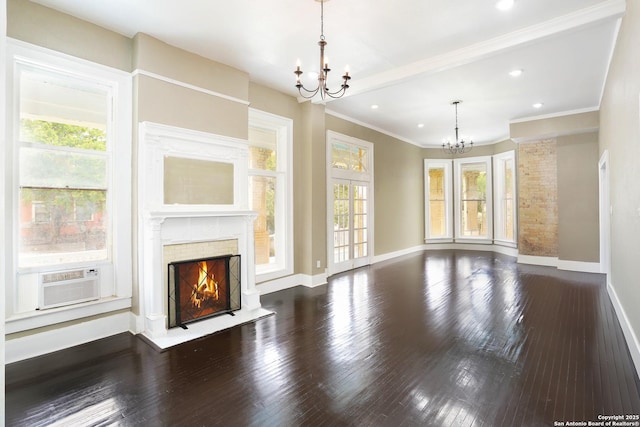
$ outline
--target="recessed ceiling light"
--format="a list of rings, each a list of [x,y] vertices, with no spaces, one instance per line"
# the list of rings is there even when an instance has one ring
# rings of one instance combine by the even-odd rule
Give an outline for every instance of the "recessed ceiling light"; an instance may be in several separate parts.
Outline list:
[[[422,123],[421,123],[416,126],[419,128],[423,128],[425,125]]]
[[[511,76],[514,77],[518,77],[522,75],[523,71],[522,69],[515,69],[509,72],[510,77]]]
[[[497,9],[505,11],[510,9],[512,8],[514,4],[514,0],[498,0],[495,5]]]
[[[533,103],[533,107],[537,109],[541,108],[544,104],[542,103],[535,103],[534,105]]]
[[[379,105],[375,104],[373,104],[372,106],[371,104],[371,109],[375,109],[374,110],[379,108]]]

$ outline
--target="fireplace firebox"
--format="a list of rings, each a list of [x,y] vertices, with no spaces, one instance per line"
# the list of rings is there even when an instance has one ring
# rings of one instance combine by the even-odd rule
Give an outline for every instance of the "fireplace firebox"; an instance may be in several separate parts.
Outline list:
[[[227,255],[215,257],[173,262],[168,264],[168,328],[180,327],[185,328],[188,323],[223,314],[232,314],[241,308],[240,255]]]

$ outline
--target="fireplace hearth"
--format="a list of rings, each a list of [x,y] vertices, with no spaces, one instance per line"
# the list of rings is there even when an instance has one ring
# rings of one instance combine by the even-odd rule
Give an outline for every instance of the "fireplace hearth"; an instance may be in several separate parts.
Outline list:
[[[227,255],[200,259],[172,262],[168,264],[168,328],[181,327],[185,328],[188,323],[223,314],[232,314],[241,308],[240,261],[240,255]]]

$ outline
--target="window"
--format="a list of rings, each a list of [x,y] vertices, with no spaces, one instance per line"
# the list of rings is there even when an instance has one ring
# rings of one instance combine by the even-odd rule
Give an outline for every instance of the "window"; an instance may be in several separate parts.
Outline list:
[[[516,239],[515,174],[515,155],[514,151],[510,151],[494,156],[493,160],[495,176],[496,199],[495,218],[495,240],[501,242],[515,245]]]
[[[454,160],[455,171],[454,176],[455,189],[456,239],[483,240],[489,240],[493,238],[491,175],[491,157],[477,157]]]
[[[453,236],[450,217],[451,207],[451,161],[437,161],[425,160],[425,178],[426,198],[427,202],[425,207],[426,215],[425,229],[427,241],[451,241]]]
[[[15,284],[7,289],[7,297],[14,301],[14,307],[8,307],[8,315],[36,310],[38,303],[37,277],[41,273],[88,266],[100,272],[100,297],[130,297],[131,291],[131,76],[124,72],[14,40],[8,42],[8,80],[13,83],[9,86],[8,124],[10,136],[5,153],[9,173],[8,186],[14,189],[8,208],[13,212],[11,226],[14,232],[5,244],[16,254],[8,268],[16,272],[18,279]]]
[[[249,197],[250,209],[257,211],[258,216],[254,223],[256,272],[260,281],[269,280],[293,273],[292,222],[292,124],[291,120],[256,110],[250,110],[249,119]]]
[[[112,150],[108,148],[108,132],[112,132],[109,110],[113,95],[110,86],[63,71],[53,70],[42,65],[17,61],[16,74],[19,93],[15,126],[18,127],[19,175],[19,240],[18,267],[70,264],[82,261],[102,261],[110,259],[111,221],[107,206],[110,191],[108,181]]]
[[[331,162],[332,168],[346,171],[350,171],[358,173],[368,173],[369,171],[368,148],[342,141],[334,141],[331,145]]]
[[[453,160],[437,159],[425,159],[425,239],[426,243],[449,242],[478,243],[495,243],[515,247],[517,230],[515,196],[516,183],[515,154],[511,151],[492,156],[461,158]],[[495,202],[493,198],[494,185],[496,194]]]

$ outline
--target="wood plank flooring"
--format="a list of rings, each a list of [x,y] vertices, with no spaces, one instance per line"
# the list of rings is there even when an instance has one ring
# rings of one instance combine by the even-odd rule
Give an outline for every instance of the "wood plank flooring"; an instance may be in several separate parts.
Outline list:
[[[335,276],[324,286],[313,288],[298,287],[262,296],[263,306],[278,314],[160,352],[133,335],[123,334],[6,367],[6,423],[10,426],[81,425],[178,426],[552,426],[554,422],[597,421],[600,415],[640,415],[640,384],[601,275],[564,272],[551,268],[516,264],[511,257],[479,252],[446,251],[415,254]]]

